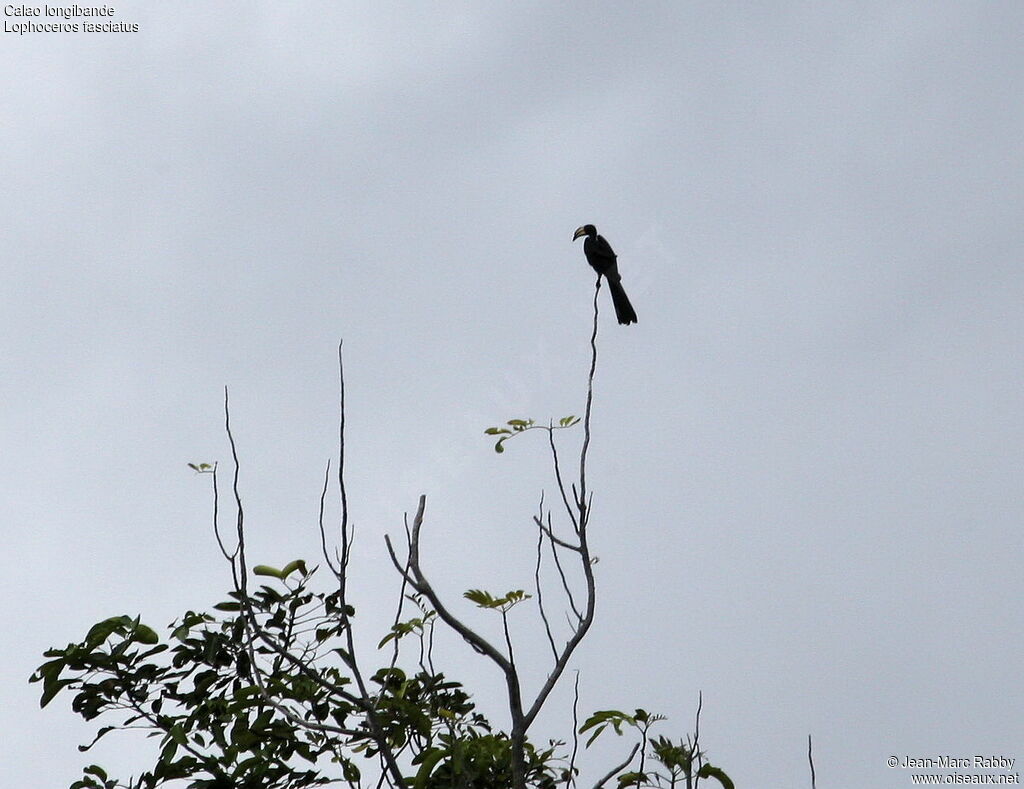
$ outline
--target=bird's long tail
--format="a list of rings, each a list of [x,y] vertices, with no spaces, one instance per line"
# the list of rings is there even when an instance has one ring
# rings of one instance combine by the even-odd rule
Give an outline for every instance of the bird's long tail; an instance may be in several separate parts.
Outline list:
[[[634,309],[630,301],[619,280],[606,279],[607,280],[617,318],[619,324],[626,325],[637,322],[637,317]]]

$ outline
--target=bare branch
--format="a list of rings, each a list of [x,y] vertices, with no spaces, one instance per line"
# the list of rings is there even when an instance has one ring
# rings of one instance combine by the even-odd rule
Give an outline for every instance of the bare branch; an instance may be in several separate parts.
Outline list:
[[[591,433],[593,386],[597,362],[598,300],[601,280],[599,276],[595,287],[593,327],[590,342],[592,354],[588,382],[587,402],[584,419],[584,439],[580,455],[580,467],[579,490],[575,495],[579,508],[578,535],[580,539],[579,555],[586,582],[587,598],[585,609],[572,635],[566,643],[551,672],[524,716],[524,733],[534,720],[565,669],[573,653],[588,631],[593,621],[596,603],[596,588],[588,541],[587,529],[589,514],[586,484],[586,462]]]
[[[440,618],[482,654],[486,655],[500,667],[507,676],[515,674],[511,664],[505,656],[485,639],[463,623],[449,611],[422,572],[419,555],[420,535],[425,507],[425,495],[420,495],[417,512],[414,518],[409,539],[409,554],[407,563],[410,584],[429,601]],[[389,539],[386,540],[391,558],[399,572],[403,572],[402,566],[398,561]]]
[[[425,495],[421,495],[408,540],[408,570],[404,571],[397,558],[390,540],[386,537],[386,543],[394,565],[403,575],[408,574],[410,585],[428,600],[441,620],[459,635],[477,652],[489,658],[504,673],[511,723],[510,738],[512,757],[513,786],[517,789],[525,789],[524,763],[525,733],[535,713],[528,718],[524,717],[519,676],[510,656],[506,657],[486,639],[468,626],[450,612],[424,575],[420,562],[420,537],[425,507]],[[506,620],[505,635],[508,644],[509,638]]]

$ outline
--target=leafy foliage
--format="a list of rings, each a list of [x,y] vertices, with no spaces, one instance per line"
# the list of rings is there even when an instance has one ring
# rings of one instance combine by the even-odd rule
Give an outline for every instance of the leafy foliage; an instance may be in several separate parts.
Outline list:
[[[125,784],[112,779],[100,765],[89,765],[70,789],[153,789],[173,781],[187,781],[191,789],[249,788],[298,789],[343,781],[359,787],[369,764],[374,775],[382,741],[403,757],[410,789],[498,789],[512,786],[510,739],[480,714],[461,684],[429,669],[421,658],[419,669],[409,673],[393,663],[374,672],[369,695],[362,696],[354,684],[348,645],[336,646],[352,610],[339,604],[338,593],[311,592],[308,585],[315,574],[300,561],[260,573],[275,580],[244,596],[236,592],[213,608],[219,615],[190,611],[169,625],[165,642],[138,617],[114,616],[95,624],[79,642],[45,652],[46,660],[29,679],[42,684],[41,706],[46,707],[60,692],[72,693],[71,709],[87,720],[120,716],[117,722],[100,727],[91,743],[79,747],[85,753],[112,730],[146,728],[160,743],[151,767]],[[558,741],[541,748],[525,744],[525,775],[528,787],[555,789],[575,773]],[[653,742],[652,753],[670,774],[717,778],[725,789],[733,789],[725,775],[709,765],[695,766],[693,751],[662,738]],[[593,714],[579,730],[592,733],[588,744],[609,727],[618,734],[662,720],[640,709],[631,715],[608,709]],[[422,615],[394,625],[379,646],[411,637],[422,643],[436,615],[413,596]],[[482,607],[504,611],[530,596],[518,589],[500,597],[472,589],[464,596]],[[657,774],[628,771],[619,776],[621,786],[659,786]],[[247,611],[273,639],[273,646],[256,638],[246,624]],[[302,655],[300,663],[291,662],[285,655]]]
[[[675,743],[662,736],[649,741],[649,729],[656,723],[665,720],[664,716],[650,713],[638,708],[632,715],[616,710],[595,711],[579,729],[579,733],[593,732],[585,744],[589,747],[603,732],[609,729],[621,736],[625,728],[632,728],[640,732],[643,749],[650,745],[650,755],[661,767],[646,772],[646,753],[641,752],[640,769],[621,773],[617,778],[619,787],[658,787],[697,786],[701,779],[713,778],[721,784],[722,789],[734,789],[733,783],[724,771],[706,761],[706,754],[698,749],[696,738]]]
[[[378,755],[381,736],[394,749],[407,755],[411,772],[407,785],[424,789],[443,786],[492,787],[507,785],[509,738],[491,727],[459,683],[424,669],[409,674],[392,664],[373,673],[371,695],[363,698],[353,687],[350,656],[345,646],[333,646],[343,626],[338,593],[311,593],[305,564],[293,562],[280,571],[262,572],[278,581],[243,597],[236,592],[216,607],[221,616],[190,611],[169,626],[169,638],[162,644],[154,630],[130,616],[111,617],[93,626],[81,641],[44,653],[47,659],[29,680],[42,683],[41,706],[47,706],[62,690],[73,694],[71,708],[87,720],[120,713],[120,722],[100,728],[93,742],[79,748],[85,752],[112,730],[142,727],[161,739],[153,765],[126,785],[147,789],[185,778],[194,789],[225,787],[269,787],[295,789],[332,783],[331,773],[357,786],[367,761]],[[531,787],[554,786],[562,771],[554,769],[555,749],[536,750],[528,748]],[[100,766],[89,765],[72,789],[109,789],[119,785]],[[422,632],[433,611],[396,627],[383,642]],[[243,620],[248,610],[281,650],[255,639]],[[367,704],[372,702],[378,735],[368,721]],[[303,656],[299,665],[289,661],[284,653]],[[285,582],[297,570],[299,581]]]

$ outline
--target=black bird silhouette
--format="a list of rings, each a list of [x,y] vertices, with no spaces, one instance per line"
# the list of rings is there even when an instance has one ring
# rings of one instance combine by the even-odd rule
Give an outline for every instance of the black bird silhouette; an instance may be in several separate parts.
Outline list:
[[[589,265],[599,274],[607,280],[617,318],[619,324],[626,325],[637,322],[637,316],[623,288],[617,266],[617,257],[610,245],[602,236],[598,235],[594,225],[588,224],[575,229],[573,241],[585,235],[584,252]]]

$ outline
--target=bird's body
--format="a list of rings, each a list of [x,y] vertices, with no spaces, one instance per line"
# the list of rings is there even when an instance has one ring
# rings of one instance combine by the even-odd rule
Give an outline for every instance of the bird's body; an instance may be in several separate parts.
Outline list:
[[[626,325],[637,322],[637,316],[622,286],[617,264],[617,257],[607,240],[597,233],[594,225],[583,225],[574,232],[573,240],[585,235],[584,250],[587,261],[597,274],[607,280],[619,324]]]

